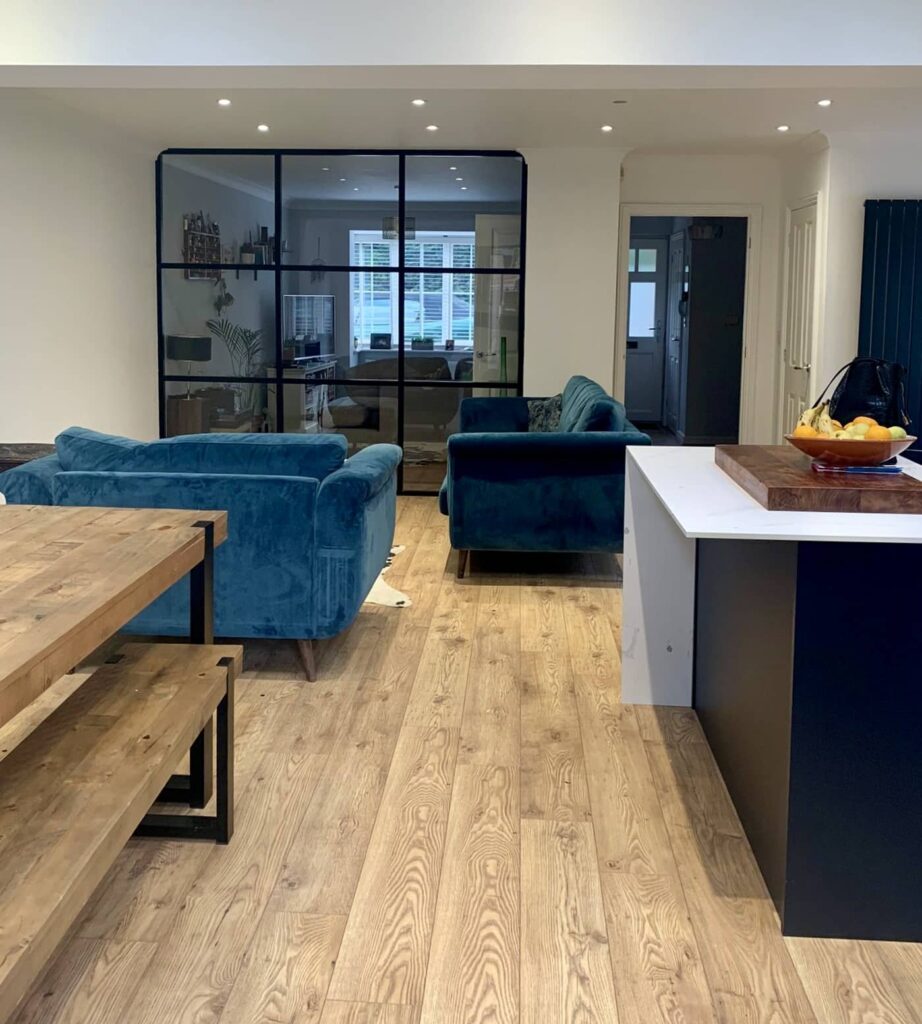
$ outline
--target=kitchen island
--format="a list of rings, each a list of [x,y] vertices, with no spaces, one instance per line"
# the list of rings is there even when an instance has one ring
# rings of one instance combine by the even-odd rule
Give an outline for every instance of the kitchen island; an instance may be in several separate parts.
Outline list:
[[[918,657],[920,630],[915,596],[922,576],[922,515],[767,511],[714,464],[714,448],[637,448],[627,450],[622,651],[623,702],[695,707],[780,915],[785,934],[922,941],[922,689]],[[922,479],[922,467],[900,459],[906,473]]]

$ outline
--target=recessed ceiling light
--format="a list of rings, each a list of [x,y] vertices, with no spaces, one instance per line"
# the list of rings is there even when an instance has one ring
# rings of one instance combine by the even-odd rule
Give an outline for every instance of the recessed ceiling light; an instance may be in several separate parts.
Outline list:
[[[461,185],[463,186],[460,186],[460,190],[465,191],[469,189],[467,188],[469,187]]]
[[[328,172],[330,169],[330,168],[325,166],[320,169],[324,172]]]
[[[426,100],[421,98],[416,98],[411,101],[413,106],[421,107],[426,104]]]
[[[439,130],[439,126],[432,124],[426,126],[426,130],[432,132],[438,131]]]
[[[455,166],[450,166],[449,169],[451,171],[456,171],[459,169]]]
[[[257,125],[257,130],[264,133],[269,131],[270,129],[267,124],[262,123]]]
[[[605,133],[609,133],[613,131],[613,126],[606,124],[601,126],[601,131]]]
[[[821,107],[827,107],[831,106],[833,101],[827,98],[817,100],[817,105]]]
[[[341,182],[346,182],[347,179],[344,177],[340,177],[339,180]]]
[[[353,187],[353,191],[358,191],[360,190],[359,187]]]
[[[463,177],[459,176],[458,176],[454,179],[459,182],[460,182],[464,180]]]
[[[777,125],[777,131],[784,133],[790,131],[790,126],[785,124]]]
[[[219,106],[226,107],[230,106],[232,101],[228,98],[218,98],[217,102]]]

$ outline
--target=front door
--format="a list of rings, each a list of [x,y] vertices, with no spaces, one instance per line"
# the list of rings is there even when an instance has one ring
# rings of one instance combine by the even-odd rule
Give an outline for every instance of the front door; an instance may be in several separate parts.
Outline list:
[[[786,433],[791,431],[804,410],[812,400],[812,357],[815,335],[816,243],[817,204],[814,200],[790,211],[786,251],[784,287],[784,305],[782,325],[782,350],[783,354],[781,412],[781,432]]]
[[[674,433],[678,432],[682,376],[682,348],[687,307],[686,233],[683,229],[669,237],[668,264],[665,363],[665,376],[663,422],[666,429]]]
[[[662,418],[666,263],[666,239],[638,238],[631,240],[629,255],[628,294],[628,321],[625,390],[627,416],[634,422],[660,422]]]

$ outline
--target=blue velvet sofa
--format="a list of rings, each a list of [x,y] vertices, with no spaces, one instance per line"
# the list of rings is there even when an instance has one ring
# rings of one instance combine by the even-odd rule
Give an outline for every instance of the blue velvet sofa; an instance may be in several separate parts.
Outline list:
[[[396,472],[402,452],[390,444],[371,445],[347,460],[345,438],[339,435],[233,434],[190,435],[145,443],[74,427],[56,437],[56,453],[0,474],[0,491],[10,503],[119,507],[218,509],[228,511],[228,540],[215,551],[215,635],[240,638],[271,637],[298,640],[308,675],[312,675],[312,640],[331,637],[346,628],[353,620],[390,553],[395,526]],[[183,635],[188,630],[188,581],[180,581],[127,626],[128,631],[159,635]]]
[[[460,407],[460,431],[448,440],[448,471],[439,496],[440,510],[449,517],[450,544],[459,551],[458,576],[463,576],[470,550],[507,550],[546,552],[621,552],[623,537],[625,450],[628,445],[650,445],[650,439],[626,419],[624,407],[588,377],[572,377],[563,390],[559,430],[548,432],[529,432],[528,398],[465,398]]]

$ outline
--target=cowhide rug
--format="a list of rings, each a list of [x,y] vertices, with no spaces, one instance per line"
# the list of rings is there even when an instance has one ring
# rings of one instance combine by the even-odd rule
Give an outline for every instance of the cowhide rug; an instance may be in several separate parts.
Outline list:
[[[392,548],[385,566],[381,571],[366,598],[366,602],[382,606],[403,608],[411,606],[412,602],[410,598],[390,585],[384,578],[396,557],[405,551],[405,546],[398,545]]]

